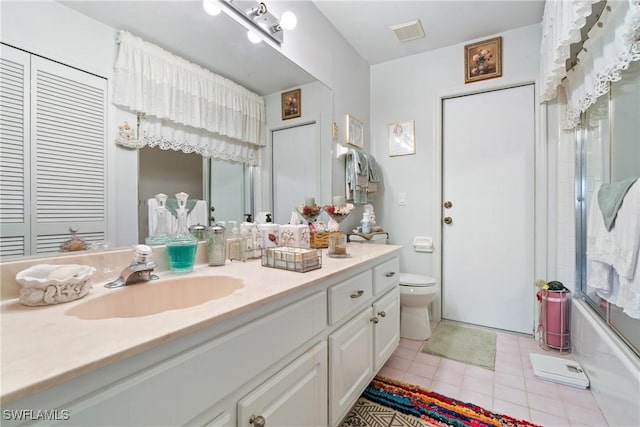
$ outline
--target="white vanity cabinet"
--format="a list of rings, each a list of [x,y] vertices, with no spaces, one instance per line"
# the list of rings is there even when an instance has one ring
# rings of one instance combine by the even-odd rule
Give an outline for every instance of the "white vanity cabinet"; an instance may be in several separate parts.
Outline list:
[[[3,411],[31,410],[39,408],[69,412],[70,419],[49,420],[38,424],[133,426],[178,425],[215,427],[230,426],[260,427],[265,426],[335,426],[343,419],[367,385],[398,345],[400,325],[399,316],[398,258],[386,256],[381,263],[370,262],[319,280],[304,288],[257,307],[249,313],[230,318],[70,380],[2,407]],[[20,425],[31,420],[3,419],[3,426]]]
[[[314,426],[321,427],[327,425],[327,347],[326,342],[322,341],[239,401],[237,426]]]
[[[363,295],[375,288],[379,293],[386,291],[383,295],[363,300],[365,308],[355,312],[355,316],[329,335],[329,413],[330,425],[335,426],[340,422],[368,384],[399,344],[400,320],[400,299],[398,283],[399,260],[395,258],[373,269],[373,274],[368,273],[369,283],[365,283],[363,274],[329,289],[329,317],[331,322],[331,314],[336,312],[335,307],[343,307],[349,304],[345,302],[347,297],[351,300],[357,300],[361,290]],[[343,299],[331,299],[332,295],[342,295]]]

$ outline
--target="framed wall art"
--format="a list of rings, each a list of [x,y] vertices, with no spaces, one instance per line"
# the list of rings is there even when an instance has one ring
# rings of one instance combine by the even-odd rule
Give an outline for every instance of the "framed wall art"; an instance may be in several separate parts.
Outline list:
[[[501,48],[502,36],[466,45],[464,49],[465,84],[487,79],[502,77],[502,65]]]
[[[415,122],[413,120],[398,122],[389,124],[389,156],[398,156],[415,154]]]
[[[362,122],[356,119],[352,116],[348,114],[346,117],[346,132],[347,130],[346,138],[346,142],[359,148],[363,148],[364,144],[363,141],[364,131]]]
[[[296,89],[294,90],[288,91],[281,94],[282,120],[284,120],[301,117],[301,89]]]

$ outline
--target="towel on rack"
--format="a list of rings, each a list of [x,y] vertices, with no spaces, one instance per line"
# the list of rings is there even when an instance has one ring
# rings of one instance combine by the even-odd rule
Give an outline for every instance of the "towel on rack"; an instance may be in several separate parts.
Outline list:
[[[622,204],[624,198],[629,189],[638,179],[638,177],[632,177],[614,183],[606,184],[602,184],[597,193],[597,198],[607,231],[611,231],[614,225],[617,215],[619,209]]]
[[[640,318],[640,194],[640,179],[636,179],[634,183],[630,186],[619,207],[613,228],[609,232],[606,227],[604,218],[600,211],[597,198],[593,197],[589,212],[587,230],[587,286],[596,290],[597,294],[609,302],[622,308],[627,315],[636,318]]]
[[[371,155],[354,149],[350,149],[347,154],[345,166],[346,180],[346,193],[347,199],[351,200],[355,203],[367,203],[372,202],[378,190],[378,183],[381,181],[378,172],[377,164],[374,157]]]

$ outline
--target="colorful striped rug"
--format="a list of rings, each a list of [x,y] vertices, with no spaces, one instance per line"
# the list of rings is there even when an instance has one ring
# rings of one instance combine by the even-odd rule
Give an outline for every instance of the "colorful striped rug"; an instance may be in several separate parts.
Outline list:
[[[404,383],[381,376],[376,376],[369,385],[352,411],[345,419],[342,427],[361,426],[445,426],[464,427],[468,426],[477,427],[489,426],[510,427],[535,427],[535,424],[486,410],[478,406],[447,397],[434,392],[428,391],[417,386]]]

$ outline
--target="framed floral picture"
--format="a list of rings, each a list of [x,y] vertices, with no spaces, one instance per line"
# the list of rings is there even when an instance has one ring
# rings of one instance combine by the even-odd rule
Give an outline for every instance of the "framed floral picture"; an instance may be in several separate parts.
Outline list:
[[[389,126],[389,156],[398,156],[415,154],[415,124],[413,120],[403,121],[404,122],[391,123]]]
[[[288,91],[281,94],[282,121],[284,120],[301,117],[301,89],[298,88],[294,90]]]
[[[501,48],[502,36],[466,45],[464,50],[465,84],[487,79],[502,77],[502,65]]]
[[[346,120],[346,142],[359,148],[363,148],[364,144],[363,141],[364,133],[363,124],[352,116],[347,113]]]

